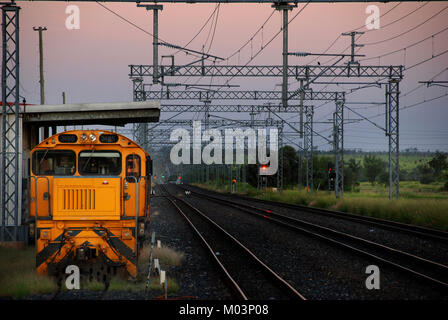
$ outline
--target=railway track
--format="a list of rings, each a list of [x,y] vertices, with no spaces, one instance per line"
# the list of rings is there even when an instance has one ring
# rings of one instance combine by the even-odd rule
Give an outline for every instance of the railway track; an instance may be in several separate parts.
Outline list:
[[[334,217],[336,218],[381,228],[414,236],[425,239],[437,241],[443,243],[448,244],[448,232],[397,222],[372,217],[364,216],[343,212],[305,206],[297,205],[261,199],[245,197],[240,195],[233,194],[230,196],[234,199],[239,199],[244,201],[277,207],[279,207],[295,211],[308,212],[318,215],[328,217]],[[189,191],[193,191],[198,187],[189,186]],[[230,194],[223,193],[223,197],[229,198]]]
[[[187,202],[173,195],[163,186],[160,187],[169,202],[171,203],[191,227],[213,259],[224,277],[231,290],[237,299],[246,300],[252,299],[261,300],[269,300],[273,299],[280,300],[290,299],[299,300],[305,300],[305,297],[294,288],[285,280],[264,263],[250,250],[246,247],[237,239],[208,217],[202,212]]]
[[[414,277],[419,280],[429,284],[442,291],[446,294],[448,291],[448,266],[399,250],[371,241],[329,228],[325,227],[299,219],[283,215],[271,210],[262,209],[255,206],[208,195],[190,190],[191,194],[198,197],[236,209],[300,233],[331,244],[367,258],[372,259],[381,264],[387,265]]]

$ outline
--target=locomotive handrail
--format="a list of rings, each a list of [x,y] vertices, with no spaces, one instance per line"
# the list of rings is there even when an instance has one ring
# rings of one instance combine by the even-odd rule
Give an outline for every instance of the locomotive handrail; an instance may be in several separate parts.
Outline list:
[[[35,217],[37,221],[39,218],[37,210],[38,196],[37,197],[38,193],[37,182],[39,179],[46,179],[47,181],[47,186],[48,200],[47,198],[48,204],[48,218],[52,218],[51,213],[51,202],[50,197],[51,199],[50,190],[50,181],[48,177],[46,176],[30,176],[30,182],[32,178],[33,180],[34,178],[35,192]],[[31,187],[30,189],[30,194],[31,192]]]
[[[136,211],[135,216],[138,216],[139,208],[139,195],[140,187],[139,189],[140,183],[140,176],[137,180],[137,178],[133,176],[126,176],[122,178],[123,180],[124,181],[128,179],[134,179],[135,185],[136,191],[135,189],[136,201],[136,207],[135,205]],[[123,216],[126,217],[125,203],[124,205],[123,203]],[[123,190],[124,188],[124,182],[123,184]]]
[[[138,235],[138,215],[139,211],[140,193],[140,185],[141,177],[137,178],[133,176],[125,176],[124,179],[126,179],[130,178],[134,179],[135,185],[135,199],[136,197],[135,204],[135,236],[137,239]],[[137,240],[135,243],[136,247],[137,245]]]

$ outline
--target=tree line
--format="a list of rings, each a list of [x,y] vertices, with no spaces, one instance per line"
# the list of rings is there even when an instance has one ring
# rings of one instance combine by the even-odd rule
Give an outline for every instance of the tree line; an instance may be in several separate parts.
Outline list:
[[[389,173],[388,162],[373,154],[365,154],[360,161],[352,158],[345,162],[344,169],[344,190],[351,191],[355,191],[361,182],[369,182],[373,185],[378,184],[388,185],[389,181]],[[423,184],[428,184],[437,181],[441,181],[445,183],[443,189],[448,190],[448,154],[436,151],[432,159],[426,161],[422,161],[412,169],[400,169],[400,181],[419,181]],[[292,188],[297,186],[299,182],[304,186],[306,170],[304,160],[302,163],[302,168],[299,173],[299,162],[301,159],[299,154],[292,146],[283,146],[283,184],[284,188]],[[330,166],[334,171],[334,155],[316,154],[313,157],[313,183],[315,189],[326,190],[329,188],[328,169]],[[255,187],[257,184],[257,175],[258,166],[251,164],[248,168],[248,182]],[[275,186],[277,179],[276,175],[268,178],[268,185]]]

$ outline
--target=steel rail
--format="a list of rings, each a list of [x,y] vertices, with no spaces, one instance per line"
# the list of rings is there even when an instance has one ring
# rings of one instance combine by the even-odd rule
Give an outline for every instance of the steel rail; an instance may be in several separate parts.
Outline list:
[[[245,300],[249,299],[221,262],[214,251],[209,244],[187,216],[177,205],[172,199],[172,197],[163,185],[161,188],[164,192],[166,194],[159,197],[165,197],[176,209],[181,216],[186,220],[188,224],[193,230],[196,235],[201,241],[201,242],[210,254],[214,261],[218,266],[222,273],[225,277],[226,281],[229,286],[231,290],[238,299]]]
[[[313,213],[324,216],[330,216],[360,223],[374,226],[394,231],[396,231],[444,243],[448,243],[448,232],[398,222],[386,220],[378,218],[358,215],[344,212],[325,209],[285,203],[269,200],[245,197],[240,195],[232,194],[232,197],[241,199],[242,200],[250,202],[256,202],[261,204],[275,206],[290,209],[297,211],[302,211]],[[228,197],[228,192],[221,195]]]
[[[222,199],[192,191],[192,193],[215,202],[219,202],[250,214],[255,215],[302,233],[313,236],[339,246],[350,250],[381,262],[417,277],[448,292],[448,266],[410,254],[406,252],[395,249],[364,239],[342,232],[298,219],[285,216],[268,210],[262,209],[248,205]],[[425,271],[423,273],[397,263],[353,246],[353,244],[371,248],[387,256],[397,256],[401,259],[408,260],[408,265],[419,264]],[[436,277],[425,274],[428,270],[438,275]],[[343,239],[346,243],[336,240],[337,237]]]
[[[197,229],[191,221],[173,200],[174,199],[185,205],[210,224],[223,235],[227,238],[243,252],[265,272],[276,281],[277,284],[280,285],[282,291],[294,299],[303,300],[307,299],[301,294],[285,280],[263,262],[249,249],[245,246],[237,239],[225,230],[201,211],[187,202],[171,194],[164,188],[165,192],[169,194],[172,199],[167,198],[187,220],[190,225],[200,237],[209,250],[220,265],[223,270],[226,270],[226,275],[236,284],[235,280],[231,277],[229,273],[219,260],[214,251]],[[238,288],[242,289],[238,285]]]

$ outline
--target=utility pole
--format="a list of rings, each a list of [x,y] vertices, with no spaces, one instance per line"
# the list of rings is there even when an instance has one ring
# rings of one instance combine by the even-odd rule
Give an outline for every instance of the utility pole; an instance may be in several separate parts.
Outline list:
[[[278,146],[277,144],[278,152],[278,161],[277,182],[277,187],[278,191],[282,192],[283,190],[283,172],[284,168],[283,163],[284,165],[283,150],[283,122],[282,120],[281,126],[277,126],[278,132]]]
[[[298,159],[298,191],[300,192],[302,189],[303,183],[302,172],[303,156],[302,158],[303,152],[302,143],[300,142],[299,141]]]
[[[205,122],[205,130],[208,130],[209,128],[209,116],[210,118],[209,110],[209,106],[211,102],[211,100],[203,100],[205,112],[204,114]],[[207,164],[205,167],[205,182],[208,183],[210,176],[209,166]],[[202,167],[202,162],[201,165]]]
[[[306,194],[313,194],[313,124],[314,106],[305,106],[306,121],[304,124],[304,154],[306,166],[306,178],[305,176],[306,184]]]
[[[39,51],[40,67],[39,65],[40,71],[40,81],[39,79],[40,85],[40,102],[42,105],[45,104],[45,100],[44,81],[43,58],[43,41],[42,32],[47,30],[47,28],[45,27],[33,27],[33,30],[39,32]]]
[[[297,4],[293,5],[287,3],[287,2],[283,2],[272,5],[272,7],[280,11],[281,9],[283,16],[283,23],[282,27],[283,33],[283,49],[282,56],[283,60],[282,73],[282,105],[286,110],[287,106],[288,96],[287,97],[288,89],[288,82],[287,84],[288,76],[288,72],[287,74],[288,68],[288,11],[294,9],[292,8],[297,7]]]
[[[40,104],[43,105],[45,104],[45,91],[44,80],[43,59],[43,41],[42,32],[47,30],[47,28],[45,27],[33,27],[33,31],[38,31],[39,35],[39,58],[40,80],[39,79],[40,86]],[[47,138],[49,135],[49,128],[44,126],[43,131],[41,128],[41,134],[43,139]]]
[[[158,69],[158,45],[159,47],[158,38],[158,12],[159,10],[163,10],[163,5],[143,5],[137,4],[137,7],[142,7],[146,8],[147,11],[152,10],[153,10],[153,83],[156,84],[160,82],[158,78],[159,78]]]
[[[304,91],[304,80],[306,79],[299,79],[300,87],[300,114],[299,112],[300,118],[300,125],[299,130],[300,134],[300,138],[303,138],[303,109]]]
[[[361,44],[356,44],[355,41],[355,36],[359,34],[360,35],[364,34],[364,32],[361,32],[354,31],[350,32],[342,33],[343,36],[350,36],[351,38],[351,59],[349,63],[352,64],[356,64],[360,63],[354,60],[355,54],[355,48],[358,47],[362,47],[365,45]]]
[[[333,146],[335,158],[335,174],[336,174],[334,186],[335,196],[341,198],[343,197],[344,181],[344,161],[343,157],[344,153],[344,108],[345,99],[341,100],[336,100],[336,110],[333,114]]]
[[[154,4],[155,5],[145,5],[137,4],[137,7],[144,7],[148,11],[153,9],[153,83],[155,84],[159,83],[158,62],[158,45],[159,47],[158,38],[158,11],[163,10],[163,6]],[[143,145],[145,150],[148,150],[148,143],[147,139],[148,123],[142,123],[138,125],[140,129],[141,142]],[[142,85],[142,83],[139,84]]]
[[[399,88],[400,79],[390,79],[386,89],[386,116],[385,118],[386,132],[389,142],[388,163],[389,161],[389,200],[395,196],[398,200],[399,196],[399,170],[400,172],[399,163],[399,97],[400,93]]]
[[[21,241],[26,238],[25,229],[21,224],[22,216],[22,178],[23,174],[22,167],[22,141],[19,114],[19,101],[20,97],[19,88],[19,42],[19,14],[20,8],[13,3],[1,6],[2,22],[2,65],[1,78],[2,86],[1,90],[2,100],[1,142],[0,169],[0,210],[1,214],[0,233],[0,241]]]
[[[62,96],[63,104],[67,103],[66,102],[66,97],[65,92],[62,92]],[[64,131],[67,131],[67,127],[68,126],[64,125]]]

